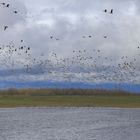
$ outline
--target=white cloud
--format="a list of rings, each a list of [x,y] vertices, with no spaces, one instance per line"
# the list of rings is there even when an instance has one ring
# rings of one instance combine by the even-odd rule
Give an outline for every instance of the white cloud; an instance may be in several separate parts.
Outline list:
[[[11,5],[10,9],[0,7],[0,20],[4,22],[0,25],[1,29],[0,39],[1,37],[0,44],[6,44],[13,41],[17,47],[21,39],[23,39],[25,44],[31,47],[31,51],[32,57],[38,59],[38,61],[48,59],[52,59],[53,64],[52,52],[56,53],[59,60],[68,57],[72,62],[73,55],[74,55],[76,62],[76,55],[79,55],[78,51],[81,50],[81,51],[86,50],[87,54],[84,53],[82,57],[87,56],[95,58],[96,62],[94,60],[86,60],[82,62],[85,70],[83,73],[82,67],[75,63],[75,69],[82,72],[78,74],[74,71],[70,72],[70,68],[66,68],[66,75],[64,71],[60,74],[61,69],[57,68],[59,66],[51,64],[51,71],[56,74],[48,73],[50,79],[63,80],[64,76],[68,78],[72,75],[74,82],[77,78],[77,80],[82,81],[99,82],[112,81],[119,81],[121,76],[120,72],[124,73],[124,78],[123,82],[129,82],[134,81],[138,83],[140,82],[140,72],[139,74],[140,67],[140,63],[139,58],[140,50],[137,48],[140,44],[139,38],[140,34],[140,25],[139,6],[138,8],[139,0],[123,0],[125,1],[117,0],[87,0],[44,0],[25,0],[21,2],[20,0],[17,0],[13,2],[9,1]],[[120,62],[122,64],[126,61],[119,59],[123,56],[128,57],[126,60],[129,64],[131,61],[136,68],[135,70],[126,70],[126,73],[123,71],[114,72],[113,68],[102,71],[104,69],[103,64],[109,66],[107,67],[114,65],[116,68]],[[114,10],[114,14],[104,13],[103,10],[106,9],[110,10],[113,8]],[[2,29],[5,24],[9,25],[9,29],[5,33]],[[98,69],[94,69],[90,67],[96,63],[101,67]],[[93,49],[102,51],[101,52],[99,60],[98,53],[93,53]],[[14,15],[10,12],[16,9],[20,12],[16,15]],[[41,79],[41,74],[35,75],[36,79]],[[22,62],[26,62],[24,54],[21,58]],[[108,74],[108,79],[104,81],[104,75]],[[66,67],[74,67],[71,65],[67,64]],[[134,77],[129,73],[135,72]],[[113,79],[114,76],[118,76],[117,80]],[[73,54],[74,49],[78,54]],[[44,68],[48,71],[47,67],[47,63]],[[87,38],[90,34],[93,38]],[[18,56],[16,56],[11,59],[17,59]],[[50,39],[50,35],[54,37],[53,39]],[[27,78],[33,79],[31,75]],[[41,54],[44,54],[43,58],[42,59]],[[137,61],[133,62],[135,57]],[[32,64],[33,67],[38,64]],[[103,38],[107,35],[107,39]],[[107,61],[104,57],[108,57]],[[46,74],[42,74],[44,78]],[[84,40],[83,36],[87,37]],[[59,41],[55,40],[59,38]],[[114,61],[110,61],[111,58]],[[91,75],[94,73],[95,76]],[[129,76],[131,78],[126,78]],[[59,74],[59,76],[55,76]]]

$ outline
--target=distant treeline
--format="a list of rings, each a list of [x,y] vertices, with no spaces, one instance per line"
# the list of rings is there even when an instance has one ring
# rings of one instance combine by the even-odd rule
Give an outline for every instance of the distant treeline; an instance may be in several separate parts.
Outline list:
[[[22,97],[22,95],[26,96],[24,95],[31,96],[49,96],[54,95],[52,96],[57,95],[66,95],[64,96],[71,95],[81,95],[85,96],[92,95],[102,95],[107,96],[105,95],[109,95],[113,96],[112,95],[116,96],[121,95],[119,96],[124,95],[140,95],[140,94],[137,94],[124,91],[118,90],[110,90],[94,89],[41,89],[43,88],[39,89],[21,89],[9,88],[11,89],[4,90],[0,90],[0,95],[21,95]]]

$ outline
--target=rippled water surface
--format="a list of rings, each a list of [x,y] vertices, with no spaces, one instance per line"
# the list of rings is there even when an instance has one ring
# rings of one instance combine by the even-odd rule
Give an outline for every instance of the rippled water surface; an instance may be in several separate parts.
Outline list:
[[[0,109],[0,140],[140,140],[140,109],[123,109],[101,108],[18,108],[14,109]]]

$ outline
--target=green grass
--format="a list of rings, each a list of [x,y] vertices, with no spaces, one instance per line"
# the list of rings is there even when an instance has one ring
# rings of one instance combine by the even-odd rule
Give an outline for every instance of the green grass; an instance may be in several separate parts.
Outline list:
[[[116,107],[135,108],[140,108],[140,96],[136,95],[96,95],[66,95],[56,95],[42,96],[37,95],[33,96],[29,95],[0,95],[0,107],[56,107],[60,106],[65,107]]]

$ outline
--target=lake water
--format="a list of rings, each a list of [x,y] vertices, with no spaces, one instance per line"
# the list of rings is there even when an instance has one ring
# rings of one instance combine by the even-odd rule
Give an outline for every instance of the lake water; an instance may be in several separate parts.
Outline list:
[[[0,109],[0,140],[140,140],[140,109],[123,109],[101,108],[17,108],[13,109]]]

